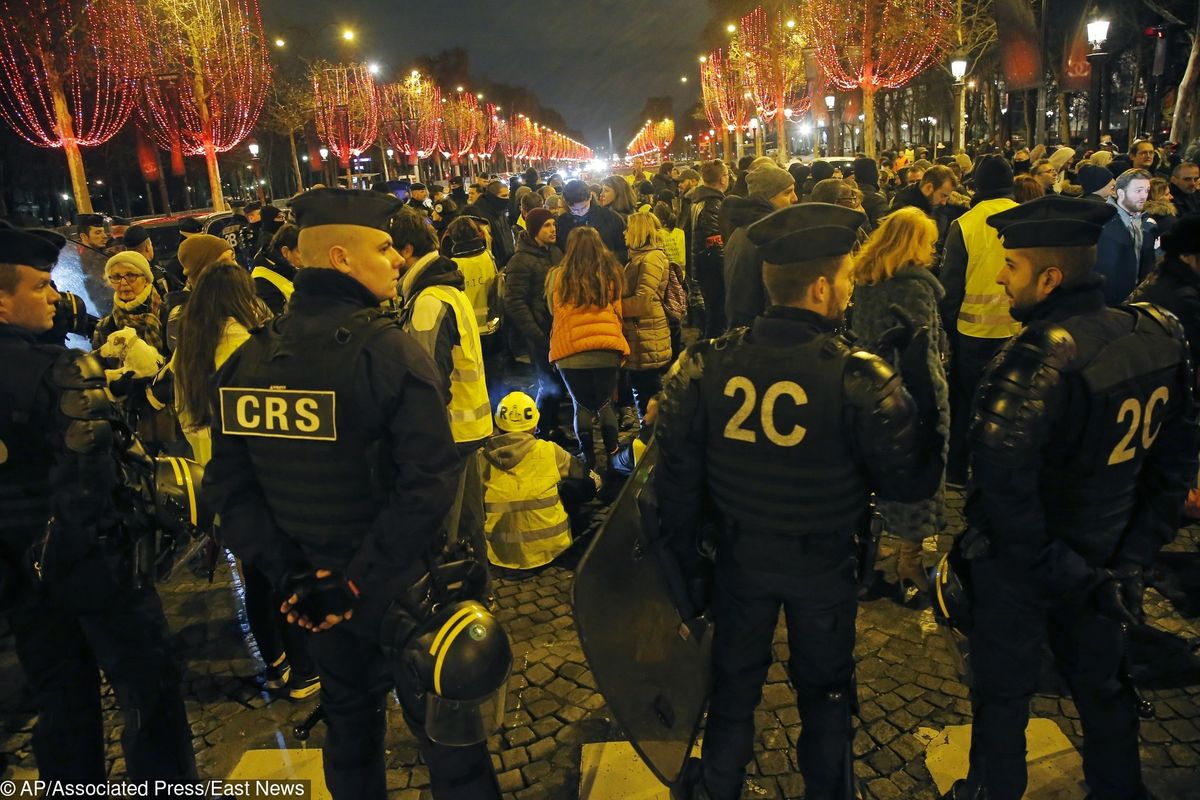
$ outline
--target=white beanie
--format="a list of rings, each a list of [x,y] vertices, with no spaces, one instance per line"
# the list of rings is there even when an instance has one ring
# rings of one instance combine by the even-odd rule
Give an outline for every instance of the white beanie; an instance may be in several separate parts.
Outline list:
[[[127,249],[110,257],[105,264],[104,272],[105,278],[109,279],[112,272],[117,266],[126,265],[140,272],[150,284],[154,280],[150,264],[146,258],[141,253]]]

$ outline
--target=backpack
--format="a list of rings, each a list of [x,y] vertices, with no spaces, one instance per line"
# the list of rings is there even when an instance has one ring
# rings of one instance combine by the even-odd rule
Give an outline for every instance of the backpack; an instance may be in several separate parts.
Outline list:
[[[663,300],[665,311],[670,320],[677,322],[683,319],[688,309],[688,295],[683,276],[683,271],[679,264],[672,261],[669,264],[667,284]]]

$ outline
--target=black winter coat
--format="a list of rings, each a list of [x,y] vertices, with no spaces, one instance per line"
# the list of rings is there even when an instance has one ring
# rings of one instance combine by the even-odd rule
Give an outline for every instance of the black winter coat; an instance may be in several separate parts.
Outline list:
[[[463,214],[480,217],[489,221],[492,235],[492,251],[498,267],[503,267],[511,257],[515,250],[508,214],[508,201],[498,196],[483,193],[475,203],[464,208]]]
[[[690,197],[689,219],[680,221],[691,231],[691,248],[688,255],[688,269],[691,274],[701,271],[720,272],[723,267],[723,256],[724,240],[719,228],[720,210],[725,198],[723,193],[712,187],[701,185],[691,192]]]
[[[596,229],[605,245],[623,265],[628,259],[628,250],[625,241],[625,221],[616,212],[593,201],[588,210],[582,217],[576,216],[569,211],[557,218],[557,239],[560,246],[565,250],[570,232],[579,227],[591,227]]]
[[[730,231],[725,237],[723,265],[726,294],[726,318],[730,329],[748,325],[765,310],[767,303],[762,277],[762,259],[757,248],[748,238],[746,227],[773,212],[776,208],[768,201],[763,199],[734,197],[726,200],[721,210],[722,228]]]
[[[549,269],[562,262],[563,254],[556,244],[546,249],[532,241],[526,234],[522,234],[516,244],[516,252],[506,267],[503,294],[504,313],[507,321],[515,326],[531,349],[536,348],[538,352],[548,352],[552,318],[546,299],[544,287]]]
[[[1177,316],[1185,329],[1194,365],[1200,362],[1200,275],[1176,256],[1168,255],[1153,273],[1129,295],[1127,302],[1148,302],[1162,307]]]

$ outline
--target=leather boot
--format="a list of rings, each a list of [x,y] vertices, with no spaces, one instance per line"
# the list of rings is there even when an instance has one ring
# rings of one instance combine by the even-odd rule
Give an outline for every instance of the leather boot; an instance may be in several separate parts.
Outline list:
[[[896,573],[898,583],[900,583],[903,593],[907,594],[913,589],[923,594],[927,593],[929,589],[929,582],[922,558],[922,542],[900,539],[897,552]]]

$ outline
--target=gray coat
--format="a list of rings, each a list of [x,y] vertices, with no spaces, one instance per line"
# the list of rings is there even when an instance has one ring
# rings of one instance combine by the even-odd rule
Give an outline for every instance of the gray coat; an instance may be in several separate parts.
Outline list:
[[[949,396],[945,365],[948,359],[947,341],[938,312],[938,305],[944,293],[941,285],[928,269],[912,265],[899,267],[892,278],[875,284],[859,285],[855,287],[852,323],[857,345],[880,356],[898,369],[898,351],[881,352],[877,347],[884,333],[899,323],[890,306],[896,305],[906,309],[921,324],[928,326],[931,335],[928,357],[938,411],[938,431],[948,442],[949,426]],[[914,503],[880,501],[878,505],[888,531],[898,537],[915,541],[934,535],[945,528],[945,489],[944,481],[932,498]]]

